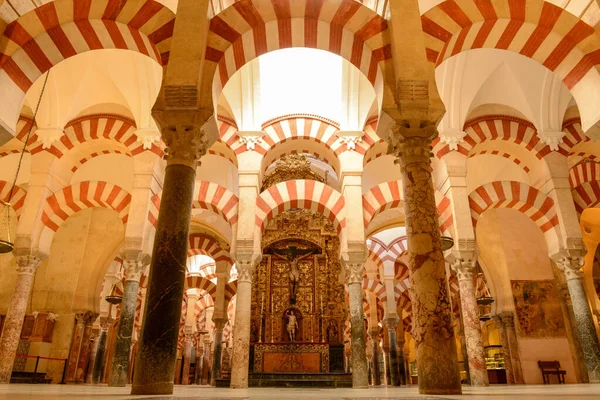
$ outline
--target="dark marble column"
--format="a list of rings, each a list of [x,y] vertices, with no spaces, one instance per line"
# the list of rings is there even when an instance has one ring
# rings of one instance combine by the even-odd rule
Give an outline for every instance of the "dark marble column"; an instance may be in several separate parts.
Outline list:
[[[120,313],[116,336],[114,355],[112,360],[109,384],[110,387],[123,387],[127,385],[128,381],[131,344],[139,286],[139,281],[142,273],[147,265],[148,259],[139,253],[138,259],[125,258],[123,262],[125,269],[125,278],[124,291],[120,309]]]
[[[511,361],[510,362],[512,367],[514,378],[514,384],[525,384],[522,371],[520,352],[518,339],[516,333],[513,313],[505,311],[499,314],[502,320],[502,321],[506,335],[506,340],[508,344]]]
[[[389,384],[392,386],[400,386],[399,367],[398,353],[397,346],[397,340],[396,331],[398,319],[397,317],[393,318],[386,318],[386,325],[387,329],[389,344],[389,360],[390,380]]]
[[[461,388],[456,347],[453,331],[450,299],[448,293],[446,269],[441,244],[441,238],[431,172],[431,141],[438,136],[435,124],[428,121],[398,121],[389,138],[389,151],[399,158],[402,176],[409,255],[409,262],[411,290],[411,299],[414,312],[412,333],[415,340],[419,378],[419,390],[420,394],[448,395],[461,393]]]
[[[0,341],[0,383],[9,383],[11,378],[14,361],[19,343],[25,315],[29,298],[33,284],[35,272],[40,264],[41,259],[33,256],[16,256],[17,268],[17,280],[9,304]]]
[[[406,357],[404,353],[405,338],[404,321],[402,318],[399,318],[396,327],[396,345],[398,360],[398,378],[401,385],[407,385],[407,378]]]
[[[349,296],[349,301],[351,329],[351,353],[352,375],[353,388],[368,388],[368,367],[366,353],[366,346],[364,322],[364,314],[362,300],[363,296],[362,287],[364,268],[364,264],[360,263],[356,263],[344,262],[347,277]]]
[[[113,320],[109,317],[102,317],[100,323],[101,328],[96,351],[96,356],[94,362],[92,376],[92,383],[97,384],[101,382],[102,377],[104,369],[106,358],[106,348],[108,335],[108,331],[113,322]]]
[[[181,385],[190,385],[189,372],[191,364],[191,359],[193,347],[193,334],[187,333],[185,335],[185,339],[184,346],[182,354],[182,364],[183,362]],[[195,358],[198,360],[198,357]],[[198,361],[195,362],[198,363]]]
[[[379,334],[378,330],[374,330],[370,332],[372,348],[373,372],[373,385],[381,385],[381,377],[379,365],[379,351],[378,334]]]
[[[560,260],[559,265],[565,274],[570,295],[574,314],[581,341],[581,346],[586,363],[590,383],[600,383],[600,346],[584,286],[582,269],[583,263],[583,257],[566,257]]]
[[[228,319],[214,319],[213,321],[215,325],[214,342],[214,348],[212,361],[211,366],[211,375],[210,386],[216,386],[216,379],[221,378],[221,368],[222,346],[222,340],[223,330],[226,323]]]
[[[206,150],[201,129],[199,126],[181,124],[176,113],[171,114],[167,112],[159,118],[163,139],[167,145],[166,154],[167,164],[150,268],[147,298],[131,394],[141,395],[154,394],[172,394],[173,389],[181,309],[185,280],[188,238],[197,161]]]

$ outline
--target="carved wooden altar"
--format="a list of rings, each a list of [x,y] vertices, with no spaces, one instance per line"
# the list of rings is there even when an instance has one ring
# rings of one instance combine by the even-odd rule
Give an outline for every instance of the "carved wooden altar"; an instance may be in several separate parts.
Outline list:
[[[317,212],[306,209],[292,209],[275,217],[266,228],[262,238],[263,256],[260,265],[255,270],[252,282],[251,327],[252,351],[254,355],[252,369],[256,372],[329,372],[330,349],[341,347],[344,340],[344,326],[348,316],[344,286],[340,280],[341,270],[338,234],[329,220]],[[310,179],[324,181],[321,177],[311,171],[306,156],[290,155],[279,160],[273,172],[265,177],[262,190],[280,182],[292,179]],[[295,300],[290,298],[290,275],[291,266],[290,261],[271,253],[277,252],[281,255],[283,250],[293,249],[313,249],[315,253],[297,260],[299,279],[295,286],[296,293]],[[290,309],[297,319],[296,341],[292,343],[288,335],[286,314]]]
[[[254,372],[277,373],[285,373],[294,372],[303,373],[330,372],[329,351],[329,345],[325,343],[260,343],[254,345]]]

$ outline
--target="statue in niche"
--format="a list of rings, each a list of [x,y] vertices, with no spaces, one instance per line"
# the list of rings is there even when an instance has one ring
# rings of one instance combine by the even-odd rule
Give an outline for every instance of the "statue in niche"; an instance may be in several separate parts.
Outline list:
[[[296,336],[296,331],[298,327],[297,320],[296,316],[292,310],[288,310],[285,315],[288,319],[287,330],[290,342],[295,342]]]
[[[329,343],[338,343],[338,331],[336,326],[336,322],[334,320],[330,320],[328,328],[327,326],[327,339]]]
[[[272,249],[271,253],[279,258],[288,262],[290,269],[288,273],[289,277],[290,293],[290,304],[296,304],[296,294],[300,279],[300,272],[298,268],[298,262],[314,254],[320,253],[318,249],[299,249],[294,246],[290,246],[286,249]]]

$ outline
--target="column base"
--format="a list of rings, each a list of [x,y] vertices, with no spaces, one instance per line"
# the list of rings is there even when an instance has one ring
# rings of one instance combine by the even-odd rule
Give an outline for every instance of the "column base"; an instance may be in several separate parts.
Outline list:
[[[419,394],[430,395],[461,395],[462,393],[462,389],[458,388],[460,389],[419,389]]]
[[[231,384],[230,387],[232,389],[248,389],[248,385],[246,384]]]
[[[132,385],[131,395],[168,395],[173,394],[173,390],[174,386],[173,382],[159,382],[157,383],[148,384],[140,385]]]

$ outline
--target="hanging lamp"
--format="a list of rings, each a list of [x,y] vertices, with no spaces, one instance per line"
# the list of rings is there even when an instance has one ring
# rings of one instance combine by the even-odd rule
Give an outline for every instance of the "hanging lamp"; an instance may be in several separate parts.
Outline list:
[[[12,252],[14,248],[14,243],[12,240],[10,232],[11,230],[11,215],[12,205],[10,202],[12,199],[18,178],[23,159],[30,137],[39,108],[43,94],[45,90],[50,71],[47,71],[37,104],[33,114],[31,126],[30,126],[24,141],[23,147],[20,153],[19,160],[12,185],[8,195],[5,199],[0,199],[0,205],[2,208],[0,218],[0,254]]]

